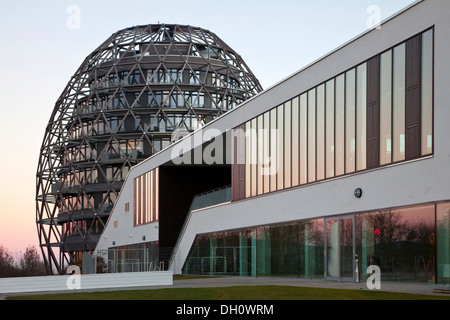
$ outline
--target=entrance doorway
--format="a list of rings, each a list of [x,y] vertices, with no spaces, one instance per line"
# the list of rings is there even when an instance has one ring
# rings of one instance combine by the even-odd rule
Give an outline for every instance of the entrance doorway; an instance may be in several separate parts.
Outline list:
[[[324,272],[325,279],[329,280],[344,281],[354,281],[355,259],[354,260],[355,252],[355,218],[353,214],[349,216],[331,217],[325,219],[324,256],[325,267]]]

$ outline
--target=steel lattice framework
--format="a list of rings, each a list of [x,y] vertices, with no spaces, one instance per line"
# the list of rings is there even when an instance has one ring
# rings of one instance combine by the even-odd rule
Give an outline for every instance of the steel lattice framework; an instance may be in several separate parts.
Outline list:
[[[244,101],[262,91],[259,82],[239,55],[212,32],[192,26],[158,24],[128,28],[114,34],[85,59],[57,101],[45,132],[37,170],[36,207],[37,228],[40,244],[48,272],[61,272],[69,264],[76,263],[82,253],[94,249],[128,172],[129,168],[169,145],[172,133],[176,130],[193,131]]]

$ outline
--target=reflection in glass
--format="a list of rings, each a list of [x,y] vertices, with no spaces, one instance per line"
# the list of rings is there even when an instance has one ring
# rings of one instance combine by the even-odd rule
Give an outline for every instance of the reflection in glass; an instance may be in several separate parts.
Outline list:
[[[300,183],[303,184],[307,183],[307,130],[308,126],[307,117],[307,94],[302,94],[300,97]]]
[[[292,100],[292,186],[297,186],[299,183],[299,98],[297,97]]]
[[[291,131],[292,127],[291,116],[291,101],[284,103],[284,159],[285,163],[284,164],[284,188],[288,188],[291,187],[291,174],[292,176],[291,167]]]
[[[277,108],[277,117],[279,138],[278,141],[279,154],[278,161],[279,168],[277,178],[277,190],[282,190],[284,187],[284,154],[285,150],[284,141],[284,105],[282,105]]]
[[[334,146],[335,138],[334,131],[335,127],[334,116],[335,111],[334,108],[334,101],[335,95],[334,84],[334,80],[331,80],[326,83],[326,178],[334,177],[334,161],[335,157],[334,152]]]
[[[357,153],[356,160],[356,170],[358,171],[366,169],[366,125],[367,117],[366,113],[367,103],[367,64],[363,64],[357,67],[357,93],[356,106],[356,115],[357,119],[356,136],[357,141],[356,148]]]
[[[392,51],[388,51],[381,55],[380,86],[380,165],[391,163],[392,137],[391,139],[392,117]]]
[[[327,276],[332,277],[339,277],[339,220],[330,220],[326,222],[326,237],[327,250],[326,254],[327,260]]]
[[[345,172],[345,151],[344,147],[345,143],[345,74],[336,77],[336,86],[335,113],[335,153],[336,151],[335,160],[335,172],[336,176],[343,175]]]
[[[435,242],[429,240],[434,237],[435,227],[435,214],[434,205],[382,210],[365,214],[357,215],[357,248],[361,270],[366,270],[369,265],[376,265],[381,268],[381,281],[424,282],[432,280],[435,276]]]
[[[340,277],[353,277],[353,219],[340,219],[339,234],[340,232]]]
[[[434,240],[437,244],[437,273],[438,277],[437,282],[440,284],[446,284],[450,283],[450,203],[444,204],[437,204],[437,216],[436,218],[437,224],[436,228],[437,232],[436,238]]]
[[[325,85],[321,84],[317,89],[317,117],[316,121],[317,127],[317,140],[316,144],[317,164],[317,175],[316,179],[321,180],[325,178]]]
[[[270,122],[271,132],[270,137],[271,159],[271,166],[275,167],[275,168],[279,167],[278,160],[278,156],[279,148],[278,143],[279,137],[278,139],[279,132],[277,129],[277,109],[272,109],[270,112]],[[272,171],[272,174],[270,176],[270,191],[272,192],[277,190],[277,177],[279,170],[275,170],[277,171]],[[274,134],[275,131],[278,134]]]
[[[263,166],[265,170],[265,172],[263,176],[264,182],[264,188],[263,192],[266,193],[270,192],[270,178],[269,169],[271,164],[269,160],[271,155],[270,144],[270,113],[267,112],[263,115],[264,119],[264,129],[263,136],[264,142],[263,146],[264,150],[264,161]]]
[[[405,63],[406,48],[405,44],[402,44],[393,49],[393,122],[393,162],[400,161],[405,159],[405,92],[406,62]]]
[[[251,156],[251,166],[251,196],[256,196],[257,194],[257,136],[256,131],[257,127],[257,123],[256,119],[252,119],[251,122],[250,134],[251,136],[250,140],[251,142]]]
[[[322,218],[299,223],[299,276],[302,278],[323,278],[324,272],[324,256],[323,252],[324,246],[324,221]]]
[[[346,73],[346,110],[345,114],[346,118],[345,124],[346,128],[346,141],[345,145],[346,151],[346,168],[345,172],[348,173],[354,172],[356,163],[355,158],[355,134],[356,104],[356,72],[354,68]]]
[[[257,150],[258,148],[257,157],[257,194],[259,195],[263,194],[264,186],[263,166],[264,156],[264,137],[263,132],[264,126],[263,119],[263,115],[261,115],[256,119],[257,121],[257,132]]]
[[[422,39],[422,115],[422,155],[432,154],[433,150],[433,30],[429,30],[423,34]]]
[[[308,158],[307,156],[308,162],[308,182],[314,182],[316,179],[316,94],[315,89],[308,91]]]

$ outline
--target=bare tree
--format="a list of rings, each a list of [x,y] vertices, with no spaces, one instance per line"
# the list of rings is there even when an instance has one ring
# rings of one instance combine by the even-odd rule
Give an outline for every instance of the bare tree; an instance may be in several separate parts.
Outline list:
[[[10,277],[17,276],[17,270],[15,267],[14,263],[14,259],[8,249],[0,245],[0,278],[5,277]]]
[[[38,253],[37,248],[29,245],[23,255],[20,259],[19,263],[19,267],[21,276],[42,276],[47,274],[45,266]]]

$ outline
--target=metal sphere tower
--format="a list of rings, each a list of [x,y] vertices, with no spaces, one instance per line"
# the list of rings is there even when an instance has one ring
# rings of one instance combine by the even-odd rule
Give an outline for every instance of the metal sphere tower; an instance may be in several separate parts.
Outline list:
[[[114,34],[85,59],[57,101],[45,132],[37,170],[36,199],[36,216],[38,236],[48,273],[61,272],[69,264],[77,263],[83,253],[94,249],[130,168],[134,165],[169,145],[172,133],[176,130],[193,131],[260,92],[262,88],[259,82],[239,55],[212,32],[193,26],[158,24],[127,28]]]

